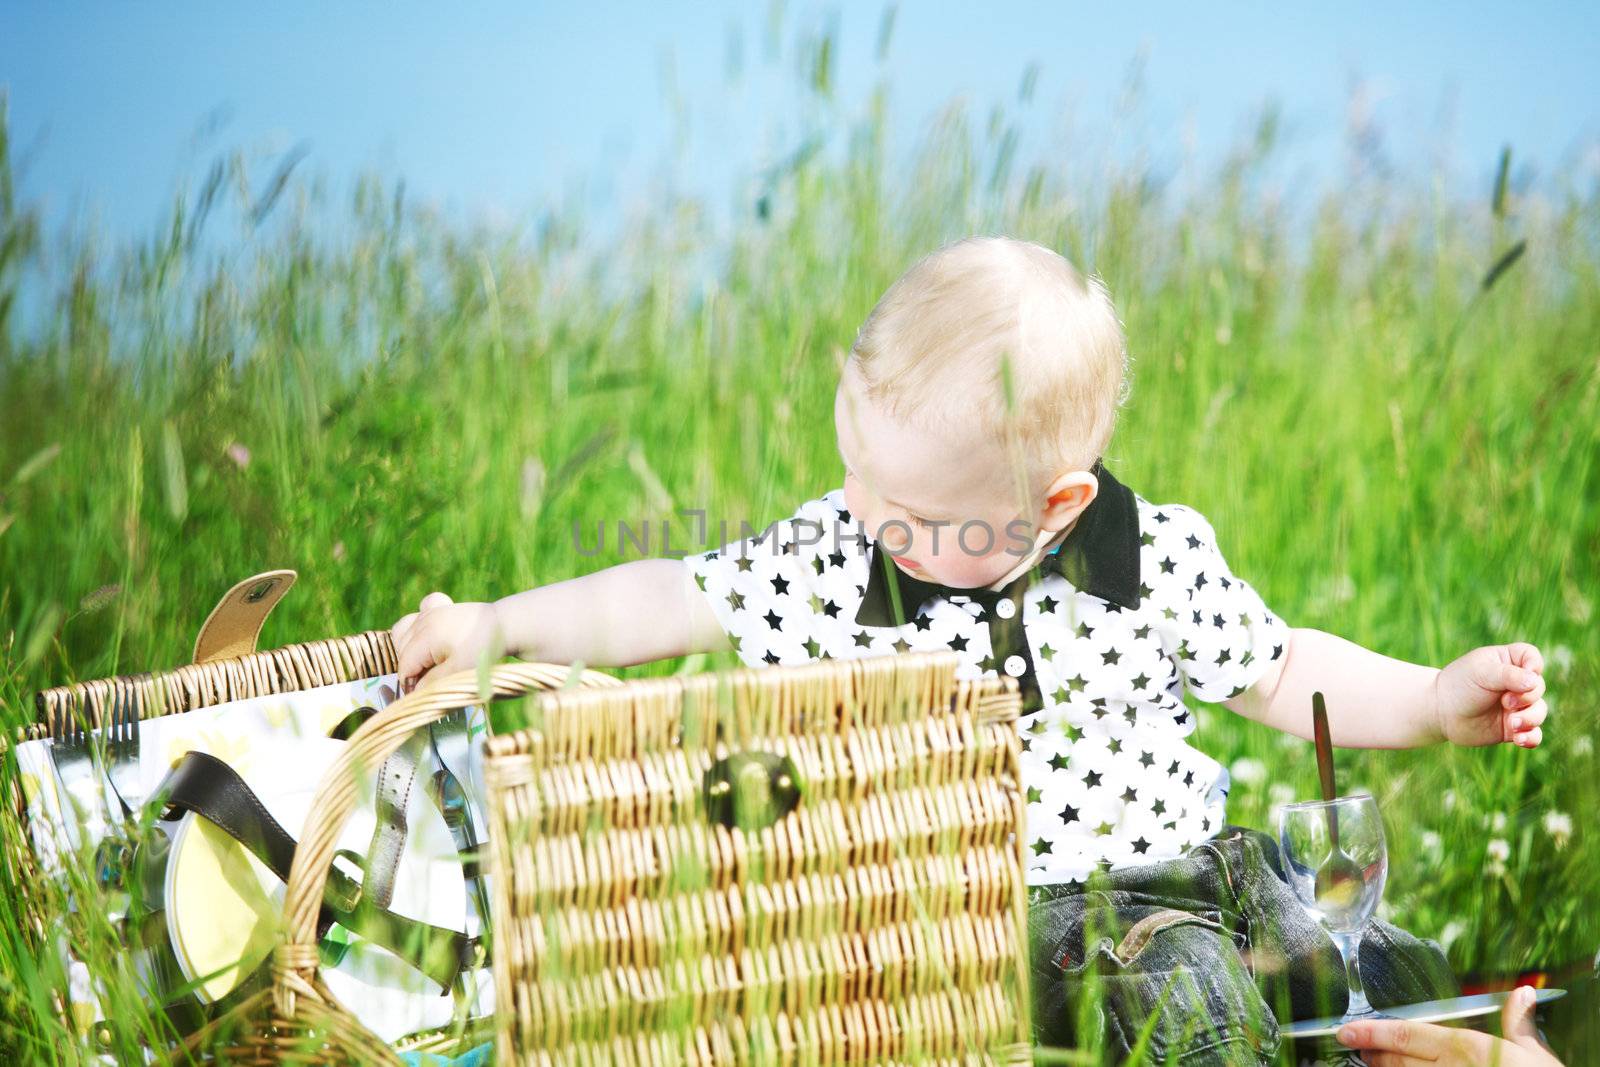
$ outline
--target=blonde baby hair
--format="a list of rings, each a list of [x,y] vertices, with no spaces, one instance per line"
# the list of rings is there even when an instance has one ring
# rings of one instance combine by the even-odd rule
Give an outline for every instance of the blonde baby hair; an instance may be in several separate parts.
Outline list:
[[[1036,483],[1068,470],[1088,469],[1106,450],[1127,391],[1127,352],[1123,330],[1104,284],[1096,276],[1085,277],[1059,254],[1039,244],[1003,236],[971,236],[946,245],[918,260],[884,293],[860,329],[851,352],[872,401],[892,417],[928,428],[973,429],[1007,443],[1025,457],[1028,480]]]

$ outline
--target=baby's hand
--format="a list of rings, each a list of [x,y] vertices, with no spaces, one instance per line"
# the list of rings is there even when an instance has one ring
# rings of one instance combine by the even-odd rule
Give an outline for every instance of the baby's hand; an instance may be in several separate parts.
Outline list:
[[[503,647],[503,634],[494,604],[479,602],[456,604],[443,592],[433,592],[422,599],[418,611],[402,617],[392,627],[392,638],[398,659],[398,675],[402,692],[409,692],[430,676],[439,677],[475,666],[485,651],[496,656]]]
[[[1446,739],[1458,745],[1477,746],[1509,742],[1528,748],[1536,747],[1542,739],[1541,725],[1548,711],[1544,698],[1543,659],[1536,646],[1520,642],[1507,645],[1481,647],[1466,654],[1444,667],[1436,678],[1434,686],[1438,721]]]

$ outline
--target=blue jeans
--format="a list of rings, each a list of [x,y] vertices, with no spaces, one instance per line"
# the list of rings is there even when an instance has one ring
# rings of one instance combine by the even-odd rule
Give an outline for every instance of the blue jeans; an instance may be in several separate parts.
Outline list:
[[[1279,1019],[1299,1019],[1342,1013],[1348,996],[1343,963],[1331,940],[1301,905],[1284,878],[1275,841],[1265,833],[1231,825],[1181,857],[1095,875],[1087,887],[1055,885],[1029,887],[1029,915],[1035,1042],[1048,1046],[1077,1047],[1097,1041],[1120,1060],[1143,1042],[1147,1062],[1198,1065],[1271,1063],[1280,1048]],[[1375,918],[1366,926],[1360,952],[1360,972],[1368,999],[1375,1008],[1459,994],[1457,983],[1440,948]],[[1081,1032],[1085,1026],[1098,1030],[1098,1038]]]

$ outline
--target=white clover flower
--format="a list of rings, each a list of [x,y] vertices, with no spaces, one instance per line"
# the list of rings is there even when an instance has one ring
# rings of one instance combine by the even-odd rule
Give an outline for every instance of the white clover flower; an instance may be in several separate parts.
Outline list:
[[[1495,812],[1491,816],[1487,816],[1485,821],[1490,830],[1497,833],[1505,831],[1507,823],[1506,815],[1502,812]]]
[[[1565,813],[1553,810],[1546,813],[1543,819],[1543,825],[1546,832],[1550,835],[1558,849],[1564,847],[1572,833],[1572,822],[1570,816]]]
[[[1451,811],[1456,808],[1458,801],[1457,795],[1454,790],[1446,790],[1441,797],[1441,803],[1444,811]]]
[[[1428,830],[1421,834],[1420,842],[1423,850],[1433,855],[1438,855],[1442,850],[1442,838],[1436,831]]]
[[[1580,592],[1577,586],[1569,583],[1563,590],[1563,594],[1569,618],[1580,625],[1587,623],[1593,613],[1593,603]]]
[[[1565,645],[1558,645],[1551,649],[1548,655],[1548,662],[1551,669],[1551,673],[1557,677],[1564,677],[1571,669],[1574,657],[1572,649]]]
[[[1348,574],[1325,577],[1317,586],[1312,594],[1312,611],[1327,610],[1349,603],[1355,598],[1357,591],[1353,578]]]
[[[1233,762],[1230,768],[1230,774],[1235,781],[1248,785],[1258,784],[1265,780],[1266,774],[1266,767],[1261,761],[1246,757],[1241,757]]]
[[[1506,873],[1506,861],[1510,855],[1509,843],[1503,839],[1496,838],[1489,841],[1486,850],[1487,862],[1485,868],[1486,874],[1498,876]]]
[[[1578,735],[1572,742],[1571,747],[1573,754],[1587,757],[1593,753],[1593,745],[1592,738],[1587,735]]]
[[[1290,786],[1284,783],[1274,783],[1269,788],[1269,802],[1274,806],[1282,806],[1295,802],[1295,790]]]

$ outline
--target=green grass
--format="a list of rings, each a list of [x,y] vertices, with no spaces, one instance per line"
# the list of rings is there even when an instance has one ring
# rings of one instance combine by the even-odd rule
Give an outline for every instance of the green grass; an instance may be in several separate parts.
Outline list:
[[[1600,765],[1595,754],[1600,580],[1600,206],[1594,190],[1520,197],[1502,188],[1464,201],[1360,170],[1297,223],[1271,193],[1272,124],[1181,197],[1146,171],[1064,156],[1024,166],[1003,110],[981,124],[953,106],[930,134],[910,177],[891,170],[880,111],[852,123],[841,155],[801,153],[752,196],[728,233],[713,233],[694,201],[668,201],[607,247],[569,213],[513,236],[465,229],[407,201],[399,177],[368,179],[347,203],[292,175],[278,183],[234,158],[175,204],[171,224],[146,242],[110,244],[92,233],[45,235],[31,206],[15,202],[0,125],[0,715],[8,729],[31,717],[31,691],[50,684],[180,664],[213,600],[237,578],[270,567],[296,567],[302,580],[262,633],[263,647],[389,625],[431,589],[487,599],[616,562],[575,551],[573,523],[671,519],[679,507],[761,524],[840,483],[830,412],[838,360],[879,294],[914,258],[959,235],[998,231],[1043,242],[1104,277],[1120,307],[1135,359],[1132,397],[1106,463],[1148,499],[1191,503],[1212,519],[1231,564],[1290,625],[1323,628],[1387,654],[1437,666],[1478,645],[1526,638],[1546,652],[1552,716],[1542,748],[1342,754],[1343,779],[1371,787],[1386,809],[1393,862],[1383,913],[1412,932],[1444,939],[1457,970],[1499,972],[1590,958],[1600,941],[1591,887],[1600,868]],[[1272,798],[1315,792],[1310,746],[1208,707],[1196,743],[1236,768],[1231,818],[1268,829]],[[48,1000],[61,975],[24,944],[10,894],[0,894],[0,1044],[38,1063],[72,1057]],[[1484,291],[1490,265],[1523,238],[1528,250]],[[1569,839],[1547,832],[1550,813],[1571,816]],[[1485,860],[1492,839],[1508,846],[1503,872]],[[689,272],[695,262],[718,264],[708,285]],[[100,973],[122,966],[105,939]],[[23,326],[24,294],[40,312]]]

